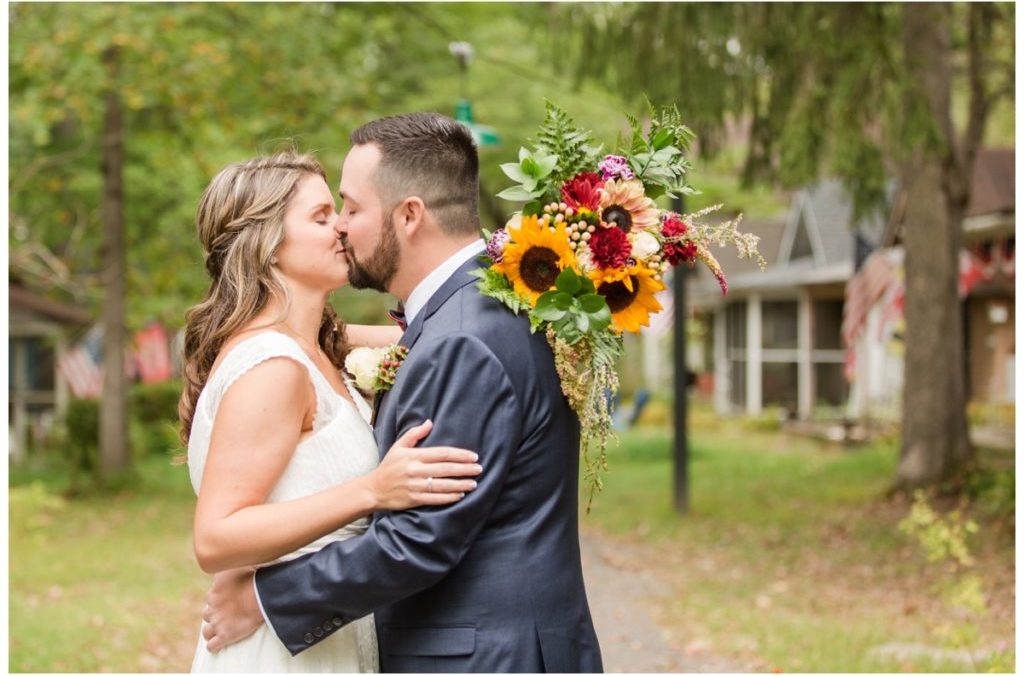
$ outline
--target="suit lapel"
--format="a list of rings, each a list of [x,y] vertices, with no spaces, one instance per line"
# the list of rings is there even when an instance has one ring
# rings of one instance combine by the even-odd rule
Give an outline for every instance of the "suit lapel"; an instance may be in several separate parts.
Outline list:
[[[469,274],[480,267],[481,263],[474,257],[459,267],[431,297],[425,306],[407,327],[399,343],[411,350],[422,332],[424,323],[457,291],[477,279]],[[373,410],[371,418],[371,426],[375,426],[379,411],[387,394],[386,392],[375,392]]]

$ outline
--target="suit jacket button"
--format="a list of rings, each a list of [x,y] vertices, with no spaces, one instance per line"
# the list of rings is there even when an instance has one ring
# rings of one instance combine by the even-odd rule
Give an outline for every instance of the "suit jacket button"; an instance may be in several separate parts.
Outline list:
[[[326,631],[331,631],[335,628],[333,624],[330,620],[326,620],[323,624],[323,629]]]
[[[343,623],[342,619],[338,617],[333,617],[332,621],[335,626],[339,627],[343,625]]]
[[[306,633],[303,637],[304,641],[308,644],[312,644],[314,641],[314,637],[312,633]]]
[[[323,637],[324,633],[323,629],[318,626],[313,630],[313,634],[318,638]]]

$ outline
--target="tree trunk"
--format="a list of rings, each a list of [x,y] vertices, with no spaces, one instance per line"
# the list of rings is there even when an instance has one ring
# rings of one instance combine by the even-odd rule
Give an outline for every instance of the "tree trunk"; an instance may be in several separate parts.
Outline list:
[[[903,163],[902,176],[907,195],[905,218],[905,249],[906,293],[905,297],[906,349],[902,445],[895,486],[902,489],[934,484],[954,474],[972,459],[966,424],[965,371],[962,309],[957,288],[962,219],[967,204],[960,168],[955,160],[956,144],[950,113],[950,5],[912,4],[904,6],[904,49],[910,81],[916,85],[908,91],[907,111],[924,111],[934,124],[936,142],[920,144]]]
[[[117,87],[117,73],[119,56],[115,47],[111,47],[104,55],[109,77],[109,88],[105,95],[105,111],[102,144],[102,159],[103,189],[101,209],[103,228],[103,283],[105,291],[102,312],[102,322],[104,329],[104,380],[100,411],[100,477],[107,480],[131,467],[127,441],[127,385],[124,369],[125,341],[124,337],[125,267],[123,212],[123,126],[121,104]]]

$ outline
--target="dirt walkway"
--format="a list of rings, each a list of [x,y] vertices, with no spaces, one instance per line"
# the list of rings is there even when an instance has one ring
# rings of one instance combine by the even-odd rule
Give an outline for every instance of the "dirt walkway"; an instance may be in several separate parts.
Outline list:
[[[656,581],[651,573],[613,550],[612,544],[593,531],[580,535],[584,572],[590,606],[602,650],[604,667],[607,672],[737,672],[736,666],[704,653],[691,655],[671,645],[665,633],[653,620],[651,614],[651,603],[664,598],[669,591]]]

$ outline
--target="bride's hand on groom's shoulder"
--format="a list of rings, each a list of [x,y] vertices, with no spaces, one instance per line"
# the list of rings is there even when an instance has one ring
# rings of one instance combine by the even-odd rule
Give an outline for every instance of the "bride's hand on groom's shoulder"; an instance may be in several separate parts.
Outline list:
[[[478,455],[469,450],[447,446],[426,447],[418,448],[414,446],[430,433],[433,423],[429,420],[409,430],[394,443],[377,469],[367,477],[376,510],[399,510],[428,505],[444,505],[457,502],[477,486],[473,478],[479,475],[483,468],[477,463]]]

